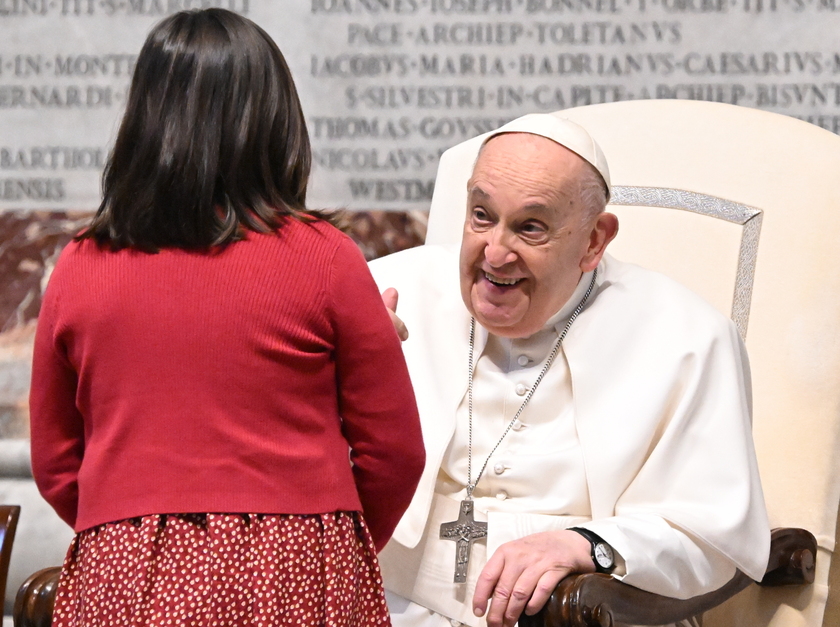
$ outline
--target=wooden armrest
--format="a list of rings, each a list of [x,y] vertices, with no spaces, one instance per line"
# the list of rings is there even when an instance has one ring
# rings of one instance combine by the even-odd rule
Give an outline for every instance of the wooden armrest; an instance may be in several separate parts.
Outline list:
[[[56,566],[38,571],[32,575],[23,583],[16,596],[13,614],[14,627],[51,627],[56,592],[61,568]]]
[[[684,600],[675,599],[643,591],[602,574],[586,574],[569,576],[560,583],[543,609],[532,617],[523,615],[519,620],[520,627],[611,627],[622,624],[643,625],[660,625],[677,622],[705,612],[722,603],[752,583],[751,579],[739,571],[725,586],[710,593]],[[760,585],[768,586],[808,584],[814,582],[815,562],[817,545],[814,536],[806,530],[782,528],[772,531],[770,556],[767,571]]]
[[[5,505],[0,507],[0,599],[4,599],[11,555],[18,522],[21,510],[20,506],[15,505],[11,506]]]
[[[815,578],[815,564],[817,552],[817,543],[814,535],[804,529],[792,528],[779,528],[773,530],[771,537],[771,550],[767,569],[764,577],[759,584],[765,586],[800,585],[813,583]]]

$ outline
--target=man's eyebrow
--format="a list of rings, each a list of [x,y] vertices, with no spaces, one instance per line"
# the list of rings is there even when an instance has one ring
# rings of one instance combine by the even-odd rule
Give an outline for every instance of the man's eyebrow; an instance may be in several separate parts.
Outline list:
[[[468,199],[473,200],[485,201],[491,197],[490,194],[477,185],[472,185],[468,187]],[[534,211],[542,213],[551,212],[554,210],[548,205],[541,202],[533,202],[525,205],[521,208],[527,211]]]
[[[470,197],[477,196],[483,199],[489,198],[489,194],[482,189],[476,185],[468,185],[468,196]]]

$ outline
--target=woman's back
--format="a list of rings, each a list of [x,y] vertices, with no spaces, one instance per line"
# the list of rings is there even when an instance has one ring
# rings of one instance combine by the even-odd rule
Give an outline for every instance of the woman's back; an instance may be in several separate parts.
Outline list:
[[[411,393],[397,338],[359,251],[350,239],[323,222],[287,219],[278,234],[249,233],[245,239],[211,253],[167,248],[154,255],[125,249],[116,252],[100,248],[91,239],[69,245],[52,275],[40,321],[50,331],[39,334],[33,373],[33,463],[43,491],[69,523],[79,531],[109,521],[162,512],[212,512],[310,513],[362,509],[348,458],[348,442],[363,449],[354,459],[357,475],[365,476],[365,447],[392,451],[394,481],[410,462],[412,437],[394,426],[411,424],[414,408],[403,401]],[[84,431],[84,459],[78,472],[78,513],[67,496],[66,479],[55,467],[67,461],[55,455],[58,434],[51,430],[58,413],[76,412],[76,427]],[[374,537],[397,522],[387,511],[394,495],[367,492],[363,480],[359,488]],[[78,374],[74,388],[60,385]],[[38,382],[60,382],[46,388]]]

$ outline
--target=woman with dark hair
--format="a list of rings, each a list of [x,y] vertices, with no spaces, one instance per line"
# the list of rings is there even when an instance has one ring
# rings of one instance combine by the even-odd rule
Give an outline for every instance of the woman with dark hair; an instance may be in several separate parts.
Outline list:
[[[77,532],[62,570],[54,614],[54,626],[191,625],[389,625],[375,553],[388,539],[411,498],[424,462],[417,410],[397,336],[359,250],[350,239],[304,207],[311,158],[308,136],[292,78],[280,51],[265,32],[245,18],[221,9],[177,13],[155,26],[139,55],[123,120],[103,178],[104,197],[92,224],[62,252],[45,295],[36,336],[30,403],[33,471],[42,495]]]

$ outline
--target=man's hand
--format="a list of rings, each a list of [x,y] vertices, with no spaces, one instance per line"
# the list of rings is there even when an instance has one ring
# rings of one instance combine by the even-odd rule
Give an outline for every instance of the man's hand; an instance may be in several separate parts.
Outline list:
[[[409,336],[407,328],[401,319],[396,315],[396,311],[398,302],[398,291],[394,288],[387,288],[382,294],[383,301],[388,311],[395,328],[401,341],[405,341]]]
[[[591,543],[574,531],[562,530],[533,534],[502,545],[487,562],[479,577],[473,599],[473,610],[478,617],[485,614],[488,600],[492,598],[486,624],[490,627],[513,627],[524,609],[528,616],[536,613],[546,602],[559,582],[571,573],[594,572],[595,568],[591,556]]]

